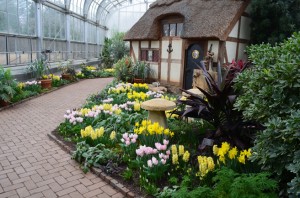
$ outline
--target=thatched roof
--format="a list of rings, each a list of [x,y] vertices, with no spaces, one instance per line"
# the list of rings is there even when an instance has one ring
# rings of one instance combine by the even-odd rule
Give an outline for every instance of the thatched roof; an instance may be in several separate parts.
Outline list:
[[[125,40],[156,40],[160,38],[161,34],[161,22],[160,20],[169,15],[178,15],[184,17],[184,24],[182,38],[214,38],[222,40],[226,40],[231,30],[248,5],[251,0],[178,0],[158,0],[150,5],[150,7],[140,20],[129,30],[125,36]]]

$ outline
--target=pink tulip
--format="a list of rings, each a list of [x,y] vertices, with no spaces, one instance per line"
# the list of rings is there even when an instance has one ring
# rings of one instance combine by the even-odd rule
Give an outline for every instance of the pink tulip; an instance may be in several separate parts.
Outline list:
[[[125,139],[128,138],[128,133],[125,133],[121,136]]]
[[[152,167],[152,162],[153,161],[149,160],[147,162],[148,167]]]
[[[159,150],[160,150],[161,144],[159,143],[155,143],[155,147]]]
[[[136,139],[131,139],[132,144],[133,143],[136,143]]]
[[[158,164],[158,160],[154,157],[152,157],[152,162],[155,166],[156,165]]]
[[[169,143],[169,141],[164,139],[163,142],[164,145],[168,145]]]
[[[160,148],[160,150],[166,150],[167,149],[167,145],[161,145]]]

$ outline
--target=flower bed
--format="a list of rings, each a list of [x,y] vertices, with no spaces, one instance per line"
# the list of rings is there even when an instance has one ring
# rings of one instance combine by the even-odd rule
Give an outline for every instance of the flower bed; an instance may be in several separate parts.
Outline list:
[[[41,81],[36,80],[24,82],[19,82],[13,79],[9,69],[5,71],[1,66],[0,69],[1,82],[0,83],[1,87],[0,92],[0,102],[1,99],[5,101],[4,105],[12,105],[23,101],[34,96],[51,91],[68,84],[76,82],[80,79],[91,78],[88,76],[86,76],[81,72],[76,73],[75,77],[73,77],[68,80],[64,79],[60,76],[52,74],[42,76],[42,79],[51,79],[50,88],[44,89],[41,86]],[[112,77],[114,73],[114,69],[106,69],[102,70],[97,70],[95,77]],[[4,107],[1,102],[0,104],[0,108]],[[88,68],[92,68],[91,66]]]
[[[147,111],[140,108],[141,102],[155,98],[163,98],[174,101],[177,96],[149,91],[147,84],[135,84],[114,82],[106,88],[99,94],[91,96],[80,109],[66,111],[65,120],[59,127],[59,134],[66,140],[76,143],[76,149],[72,157],[78,161],[85,172],[92,167],[100,167],[109,173],[120,176],[126,181],[130,181],[144,190],[146,194],[158,197],[197,197],[202,196],[217,197],[228,194],[233,195],[251,195],[275,197],[276,182],[270,179],[268,173],[261,173],[256,164],[249,161],[251,154],[251,149],[239,150],[226,141],[200,152],[198,148],[205,136],[205,132],[214,128],[208,122],[196,118],[191,124],[171,112],[167,112],[168,124],[169,128],[163,128],[157,123],[153,123],[147,119]],[[262,182],[266,186],[261,186]]]

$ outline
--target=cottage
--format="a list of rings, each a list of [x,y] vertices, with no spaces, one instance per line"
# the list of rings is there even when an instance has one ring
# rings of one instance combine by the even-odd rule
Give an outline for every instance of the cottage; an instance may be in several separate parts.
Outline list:
[[[212,58],[215,67],[217,62],[224,63],[230,62],[234,59],[241,59],[245,58],[244,50],[250,38],[249,27],[250,23],[250,19],[247,13],[247,8],[251,0],[158,0],[150,5],[149,9],[144,15],[126,34],[125,40],[130,41],[130,54],[134,61],[141,60],[149,62],[154,73],[152,77],[161,84],[172,85],[181,88],[188,89],[192,87],[194,70],[198,66],[194,63],[198,63],[205,58],[208,53],[214,54]]]

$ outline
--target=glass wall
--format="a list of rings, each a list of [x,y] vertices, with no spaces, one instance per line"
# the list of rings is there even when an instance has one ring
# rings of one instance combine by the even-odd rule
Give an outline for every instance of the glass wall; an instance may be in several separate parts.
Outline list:
[[[107,35],[110,36],[116,31],[121,32],[125,32],[129,30],[143,15],[149,7],[149,5],[155,1],[156,0],[145,0],[147,1],[141,0],[135,0],[137,1],[125,2],[121,5],[123,6],[118,6],[111,10],[109,14],[105,17],[105,22],[109,30],[108,31]]]
[[[84,41],[84,21],[75,17],[72,17],[71,15],[70,24],[70,28],[71,40],[74,41]]]
[[[21,35],[35,35],[35,25],[36,21],[35,16],[35,5],[33,1],[31,0],[0,0],[0,32]]]
[[[122,31],[126,31],[142,16],[149,6],[154,0],[0,0],[0,64],[7,68],[11,68],[13,74],[20,72],[26,73],[26,66],[36,59],[40,58],[43,50],[52,50],[48,57],[49,61],[54,64],[59,61],[65,61],[69,59],[79,60],[76,62],[90,62],[99,61],[100,55],[105,36],[106,38],[111,30]]]
[[[65,39],[65,26],[66,28],[65,19],[65,14],[54,9],[50,8],[46,6],[43,6],[42,13],[42,17],[43,33],[43,37],[48,38],[54,38],[61,39]]]

